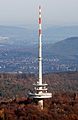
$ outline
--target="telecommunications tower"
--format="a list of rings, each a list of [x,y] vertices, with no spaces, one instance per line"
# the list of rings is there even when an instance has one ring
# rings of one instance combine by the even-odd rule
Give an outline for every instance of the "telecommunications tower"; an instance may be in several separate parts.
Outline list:
[[[38,57],[38,61],[39,65],[38,69],[39,73],[38,72],[39,77],[38,75],[38,79],[37,83],[33,84],[34,89],[32,94],[32,92],[28,92],[30,93],[28,94],[30,99],[31,97],[33,100],[37,100],[38,102],[38,104],[42,110],[43,108],[43,100],[46,98],[51,98],[52,97],[52,93],[48,93],[47,90],[47,88],[48,84],[44,83],[42,83],[42,24],[41,11],[41,6],[39,6],[39,24],[38,22],[39,26],[39,36],[38,49],[39,50]]]

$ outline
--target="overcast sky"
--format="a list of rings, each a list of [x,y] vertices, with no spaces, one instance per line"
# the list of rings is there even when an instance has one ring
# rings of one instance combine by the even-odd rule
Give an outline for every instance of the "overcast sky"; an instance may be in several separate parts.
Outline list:
[[[49,25],[78,25],[78,0],[0,0],[0,25],[36,25],[38,20],[38,6],[41,5],[42,7],[42,17],[44,22],[42,23],[48,26]]]

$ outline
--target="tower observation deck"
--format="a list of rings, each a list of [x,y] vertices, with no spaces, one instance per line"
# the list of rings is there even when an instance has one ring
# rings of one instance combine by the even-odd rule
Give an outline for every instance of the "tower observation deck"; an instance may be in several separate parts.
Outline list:
[[[38,49],[39,50],[38,57],[38,62],[39,66],[38,73],[39,71],[38,76],[39,74],[37,83],[33,84],[34,91],[32,92],[34,93],[30,92],[28,93],[29,97],[30,98],[39,100],[38,101],[38,103],[41,109],[43,109],[43,100],[46,98],[51,98],[52,97],[52,93],[48,93],[48,89],[47,88],[48,84],[44,83],[42,83],[42,24],[41,11],[41,6],[39,6],[39,36]]]

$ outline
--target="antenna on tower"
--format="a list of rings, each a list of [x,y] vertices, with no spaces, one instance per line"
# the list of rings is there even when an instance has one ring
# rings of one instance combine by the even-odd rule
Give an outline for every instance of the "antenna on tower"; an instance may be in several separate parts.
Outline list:
[[[39,6],[39,44],[38,42],[39,46],[39,53],[38,57],[39,67],[39,84],[42,84],[42,24],[41,11],[41,6]]]
[[[48,90],[47,87],[48,84],[42,83],[42,21],[41,10],[41,6],[39,6],[39,24],[38,22],[39,26],[39,36],[38,40],[39,38],[38,46],[39,44],[38,51],[39,49],[38,56],[38,64],[39,62],[38,71],[39,71],[38,76],[38,81],[34,84],[33,85],[34,89],[33,93],[31,92],[28,94],[30,98],[38,100],[38,104],[41,109],[43,109],[43,100],[46,98],[51,98],[52,97],[52,93],[48,93],[47,90]]]

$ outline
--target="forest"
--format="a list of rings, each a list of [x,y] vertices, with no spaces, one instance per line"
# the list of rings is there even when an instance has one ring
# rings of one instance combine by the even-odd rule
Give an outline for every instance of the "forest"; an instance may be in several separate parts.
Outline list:
[[[74,93],[73,94],[69,93],[54,93],[52,98],[50,99],[45,99],[44,102],[44,108],[42,111],[39,107],[39,106],[30,99],[26,98],[16,99],[11,99],[5,102],[1,102],[0,105],[0,120],[19,120],[17,119],[22,120],[61,120],[59,119],[64,120],[78,120],[78,95]]]
[[[71,72],[67,73],[60,73],[44,74],[43,77],[43,81],[49,84],[48,89],[51,93],[52,91],[52,98],[50,99],[45,99],[44,102],[44,108],[42,111],[39,107],[32,99],[28,98],[27,94],[28,90],[33,90],[32,85],[32,84],[38,80],[37,75],[29,74],[27,74],[3,73],[0,74],[0,120],[38,120],[74,120],[78,120],[78,72]]]

